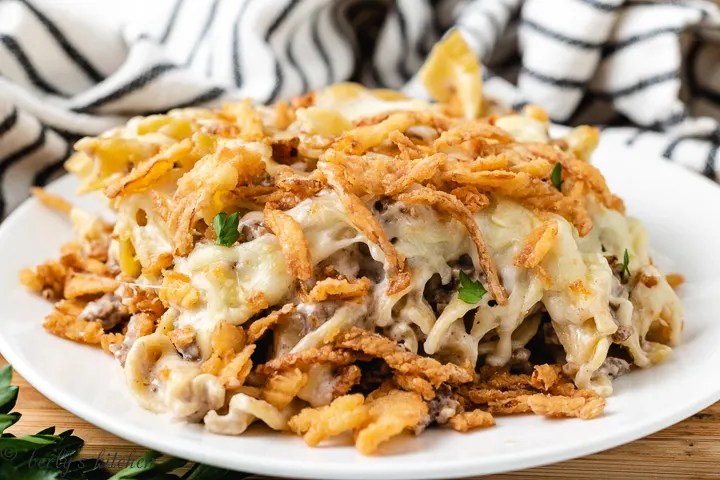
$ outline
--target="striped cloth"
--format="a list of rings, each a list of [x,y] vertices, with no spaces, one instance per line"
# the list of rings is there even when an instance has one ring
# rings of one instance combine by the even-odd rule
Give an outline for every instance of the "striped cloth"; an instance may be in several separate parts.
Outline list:
[[[0,218],[16,207],[33,184],[43,185],[59,174],[74,141],[85,135],[95,135],[132,117],[190,105],[216,106],[227,100],[250,97],[259,102],[271,102],[339,81],[356,80],[374,86],[401,88],[414,95],[425,95],[414,76],[434,43],[452,28],[459,28],[484,65],[486,92],[517,109],[529,102],[543,106],[555,122],[567,124],[585,123],[635,127],[623,130],[627,144],[668,158],[714,178],[720,167],[715,160],[720,141],[720,10],[710,1],[574,0],[295,0],[0,0]]]

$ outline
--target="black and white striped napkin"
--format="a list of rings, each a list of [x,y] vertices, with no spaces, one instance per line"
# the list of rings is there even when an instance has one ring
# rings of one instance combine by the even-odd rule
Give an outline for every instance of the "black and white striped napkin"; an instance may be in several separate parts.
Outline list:
[[[627,145],[643,148],[643,154],[662,155],[714,178],[720,169],[715,160],[720,141],[720,11],[712,1],[694,0],[251,0],[0,0],[0,219],[20,203],[32,184],[44,184],[57,175],[75,140],[104,131],[134,115],[148,114],[188,105],[217,105],[229,99],[250,97],[259,102],[269,102],[346,79],[423,94],[413,78],[434,43],[452,28],[459,28],[485,66],[487,93],[517,108],[527,103],[541,104],[557,123],[637,127],[624,130]]]

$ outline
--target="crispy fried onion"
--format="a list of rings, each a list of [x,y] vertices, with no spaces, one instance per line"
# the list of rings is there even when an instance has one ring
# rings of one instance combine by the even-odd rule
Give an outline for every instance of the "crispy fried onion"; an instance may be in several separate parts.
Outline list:
[[[513,137],[506,131],[489,123],[485,120],[480,119],[456,123],[452,128],[443,132],[438,139],[434,141],[433,146],[436,151],[440,151],[469,142],[473,143],[471,151],[478,148],[482,148],[487,145],[504,144],[509,144],[514,141]]]
[[[361,369],[356,365],[348,365],[341,368],[334,380],[333,391],[333,398],[347,394],[353,387],[359,383],[362,375]]]
[[[264,211],[264,220],[266,227],[270,229],[277,238],[286,261],[289,270],[292,275],[301,280],[306,281],[311,279],[313,267],[311,254],[309,244],[299,223],[285,212],[271,208],[266,207]]]
[[[592,227],[592,222],[586,210],[580,202],[564,195],[552,186],[545,182],[525,172],[493,171],[467,171],[456,170],[446,173],[446,179],[462,184],[472,185],[483,191],[492,191],[519,201],[528,207],[560,214],[576,227],[581,236],[586,235]]]
[[[330,299],[349,299],[363,297],[368,293],[371,283],[367,277],[362,277],[354,280],[343,279],[327,278],[316,283],[312,289],[308,294],[308,299],[312,302],[321,302]]]
[[[215,153],[205,156],[195,164],[191,170],[180,178],[177,189],[170,202],[171,208],[169,214],[169,228],[172,233],[172,241],[176,255],[185,256],[192,248],[193,242],[194,226],[200,220],[204,220],[209,226],[215,213],[211,207],[212,200],[215,196],[230,191],[240,185],[248,185],[253,176],[260,174],[264,169],[265,164],[258,153],[248,150],[237,141],[230,140],[220,146]]]
[[[43,204],[48,207],[63,213],[69,215],[74,206],[62,197],[48,192],[44,189],[39,187],[31,187],[31,194]]]
[[[476,409],[470,411],[459,413],[449,419],[449,423],[454,430],[461,432],[466,432],[472,429],[481,428],[485,428],[496,425],[492,414],[491,414],[480,409]]]
[[[358,356],[355,352],[347,350],[338,349],[330,345],[328,345],[318,348],[312,348],[273,359],[264,364],[257,367],[257,371],[262,374],[270,374],[276,371],[294,368],[306,368],[312,365],[319,364],[330,364],[340,366],[348,365],[357,360]]]
[[[356,447],[362,454],[370,454],[377,450],[380,444],[403,432],[404,430],[412,428],[416,425],[427,415],[429,410],[427,405],[417,393],[398,390],[391,390],[387,394],[374,398],[366,403],[369,415],[369,422],[356,431],[355,440]]]
[[[256,345],[252,344],[246,345],[246,335],[243,329],[220,320],[215,326],[211,334],[211,356],[201,364],[200,369],[201,373],[209,373],[218,377],[226,388],[236,388],[243,385],[252,368],[253,364],[250,358],[255,351]]]
[[[321,156],[321,160],[318,164],[318,169],[331,175],[339,174],[352,189],[356,193],[394,196],[406,190],[415,183],[422,183],[432,178],[439,170],[441,164],[447,161],[447,155],[440,153],[424,156],[417,159],[407,160],[377,153],[369,153],[362,156],[346,154],[337,150],[329,149]],[[332,168],[336,166],[343,168]]]
[[[330,173],[328,172],[328,180],[330,184],[337,193],[353,225],[368,238],[368,240],[378,245],[386,257],[385,262],[389,280],[387,291],[388,295],[397,294],[408,288],[411,278],[410,272],[405,269],[405,258],[399,254],[372,213],[359,197],[349,191],[347,182],[338,176],[343,170],[336,164]]]
[[[558,224],[554,221],[547,221],[533,230],[527,237],[523,246],[514,259],[514,265],[519,267],[532,268],[540,264],[541,262],[553,246],[558,233]]]
[[[116,179],[108,183],[103,193],[109,198],[114,198],[118,196],[144,192],[156,183],[166,174],[173,169],[177,158],[184,156],[191,152],[193,148],[193,142],[190,138],[163,149],[156,155],[142,162],[133,168],[131,172],[124,176]]]
[[[475,213],[489,206],[489,198],[484,194],[479,192],[477,188],[469,186],[462,186],[454,189],[449,193],[453,195],[465,205],[470,212]]]
[[[490,256],[480,230],[470,211],[464,204],[451,194],[445,192],[433,190],[427,187],[419,187],[418,189],[403,193],[397,197],[398,201],[414,204],[425,204],[432,205],[457,219],[467,230],[476,246],[480,265],[487,278],[489,289],[494,299],[501,305],[505,304],[507,300],[507,295],[498,277],[496,265]]]
[[[602,397],[592,397],[588,398],[579,396],[574,397],[539,394],[522,395],[488,403],[488,410],[493,413],[500,414],[532,413],[552,417],[575,417],[587,420],[597,417],[604,411],[605,401]]]
[[[280,410],[284,409],[293,400],[308,381],[308,375],[298,368],[286,370],[275,372],[269,376],[262,390],[262,398],[269,403]]]
[[[270,329],[280,321],[285,316],[295,311],[295,305],[291,303],[285,305],[281,308],[260,319],[256,320],[249,326],[247,331],[248,343],[254,343],[265,334],[266,331]]]
[[[332,149],[349,154],[357,155],[362,154],[384,142],[392,131],[406,132],[410,127],[418,125],[425,125],[441,130],[447,130],[451,121],[447,118],[429,111],[405,111],[390,114],[383,120],[378,123],[360,126],[346,132],[333,143]]]
[[[320,442],[349,430],[354,430],[356,448],[363,454],[370,454],[377,450],[380,444],[416,425],[428,414],[428,406],[418,394],[399,390],[388,390],[383,389],[365,399],[362,394],[345,395],[337,398],[329,405],[316,408],[306,408],[290,419],[288,425],[291,430],[302,435],[308,445],[317,446]]]
[[[443,383],[466,383],[474,380],[471,372],[462,367],[452,363],[443,364],[433,358],[420,356],[407,350],[392,340],[381,335],[357,328],[352,328],[336,340],[336,346],[345,349],[384,359],[390,368],[402,374],[418,376],[437,386]]]
[[[78,317],[83,307],[83,305],[73,300],[61,300],[55,304],[53,311],[46,317],[43,326],[47,331],[57,336],[81,343],[92,344],[100,344],[103,331],[101,322],[95,321],[87,321]]]
[[[480,406],[492,414],[506,415],[522,413],[532,413],[554,417],[575,417],[583,419],[595,418],[603,412],[606,401],[591,390],[578,390],[570,380],[563,375],[560,365],[536,365],[532,375],[512,375],[507,370],[490,367],[481,367],[478,373],[478,380],[473,386],[462,386],[455,390],[457,394],[470,404]]]
[[[87,273],[73,273],[66,282],[64,286],[64,297],[68,299],[72,299],[80,297],[98,295],[115,291],[121,285],[117,280],[103,276]]]
[[[625,211],[623,201],[609,191],[605,179],[598,169],[588,162],[580,160],[576,156],[562,151],[551,145],[539,143],[530,143],[523,145],[534,155],[547,160],[552,164],[561,163],[564,173],[575,180],[580,181],[587,185],[596,196],[606,207],[618,210],[622,213]]]
[[[317,446],[320,442],[349,430],[355,429],[367,422],[369,415],[368,408],[364,405],[365,399],[362,394],[339,396],[329,405],[317,408],[306,408],[289,420],[288,425],[293,432],[303,435],[303,440],[310,446]]]
[[[397,385],[399,387],[404,390],[414,392],[420,394],[424,400],[429,401],[436,397],[435,390],[432,384],[423,378],[417,376],[406,374],[395,373],[393,379]]]

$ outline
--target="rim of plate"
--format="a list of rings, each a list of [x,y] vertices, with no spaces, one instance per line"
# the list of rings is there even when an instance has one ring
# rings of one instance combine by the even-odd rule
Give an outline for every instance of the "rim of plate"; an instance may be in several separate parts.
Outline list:
[[[111,415],[93,407],[84,410],[63,390],[58,388],[39,371],[22,361],[20,353],[0,334],[0,352],[18,373],[43,395],[64,409],[100,428],[134,443],[175,456],[220,467],[257,474],[296,478],[356,479],[365,478],[412,479],[457,478],[513,471],[555,463],[591,454],[631,442],[679,422],[720,400],[720,383],[706,390],[671,413],[656,415],[625,427],[585,439],[581,443],[543,448],[528,453],[510,454],[463,460],[439,460],[430,464],[415,465],[401,462],[389,464],[373,463],[345,465],[256,457],[236,451],[232,457],[198,450],[195,442],[171,437],[166,433],[155,433],[149,437],[144,429],[114,421]],[[720,198],[719,186],[703,176],[652,155],[633,159],[639,163],[651,163],[653,168],[673,175],[676,181],[689,182],[695,187]],[[0,246],[16,224],[22,220],[26,211],[39,202],[32,198],[27,200],[7,217],[0,227]],[[66,175],[52,183],[67,181]],[[618,149],[606,144],[604,149]]]

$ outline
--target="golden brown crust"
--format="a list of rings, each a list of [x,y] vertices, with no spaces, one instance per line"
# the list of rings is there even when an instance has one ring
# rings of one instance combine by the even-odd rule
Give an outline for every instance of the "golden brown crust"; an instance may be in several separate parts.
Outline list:
[[[430,382],[418,376],[409,375],[407,374],[395,373],[393,379],[397,385],[399,387],[404,390],[417,393],[426,401],[432,400],[436,396],[434,387]]]
[[[561,368],[557,365],[550,365],[547,364],[535,366],[531,379],[533,387],[546,392],[556,385],[561,379]]]
[[[140,163],[126,175],[116,179],[107,184],[104,191],[105,196],[109,198],[136,193],[141,193],[147,190],[174,168],[176,158],[186,155],[191,152],[193,145],[191,139],[186,139],[182,141],[162,150],[156,155]]]
[[[363,404],[365,400],[362,394],[339,396],[329,405],[317,408],[306,408],[289,420],[288,426],[293,432],[303,435],[303,440],[310,446],[316,446],[321,442],[331,437],[356,428],[366,422],[369,416],[368,408]]]
[[[408,351],[391,340],[380,335],[356,328],[352,328],[336,340],[336,346],[384,359],[391,369],[395,370],[401,374],[419,376],[423,378],[435,386],[445,383],[464,383],[471,382],[473,378],[471,372],[453,363],[443,364],[430,357],[424,357]]]
[[[269,376],[262,390],[262,399],[273,405],[280,410],[284,409],[297,395],[307,382],[308,376],[298,368],[275,372]]]
[[[64,286],[63,293],[64,298],[71,299],[88,296],[98,296],[105,293],[109,293],[114,291],[119,287],[120,283],[114,279],[94,274],[74,273],[69,276]]]
[[[491,413],[483,411],[479,409],[460,413],[450,418],[449,423],[454,430],[461,432],[466,432],[473,429],[480,428],[485,428],[496,425],[494,419]]]
[[[357,430],[355,436],[355,445],[360,452],[367,455],[376,451],[380,444],[416,425],[428,414],[428,406],[417,393],[392,390],[385,394],[366,402],[369,414],[369,421]]]
[[[349,393],[353,386],[357,385],[360,381],[362,374],[360,367],[356,365],[348,365],[341,368],[335,379],[335,382],[333,388],[333,398]]]
[[[45,319],[43,326],[48,332],[63,338],[77,342],[96,345],[100,344],[102,335],[104,333],[100,322],[83,320],[78,317],[83,306],[72,300],[61,300],[55,306],[53,310]]]
[[[349,299],[366,296],[371,286],[370,280],[362,276],[361,278],[353,280],[344,279],[327,278],[317,282],[308,295],[308,299],[313,302],[321,302],[330,299]]]
[[[586,420],[594,418],[601,414],[605,405],[605,400],[600,397],[589,398],[579,397],[569,397],[538,394],[528,397],[527,402],[531,410],[535,413],[541,415],[555,417],[577,417]]]
[[[346,350],[340,350],[328,345],[318,348],[313,348],[295,353],[285,355],[271,360],[262,365],[258,365],[258,373],[269,374],[275,371],[291,368],[303,368],[317,364],[349,365],[357,359],[357,355],[353,352]]]
[[[186,275],[176,271],[167,271],[164,276],[162,286],[159,292],[159,297],[164,304],[168,307],[176,305],[184,309],[192,309],[200,300],[200,293],[190,282],[190,278]]]
[[[118,346],[122,344],[125,340],[125,336],[121,333],[107,333],[100,336],[100,343],[103,350],[108,354],[113,355],[114,353],[111,349],[112,346]]]
[[[515,266],[527,268],[532,268],[538,265],[549,252],[554,245],[558,232],[558,224],[554,221],[547,221],[532,231],[525,240],[523,246],[514,259]]]
[[[295,311],[296,307],[294,304],[290,303],[279,309],[274,311],[265,317],[254,321],[248,328],[248,343],[255,343],[259,338],[263,336],[265,332],[276,324],[285,316]]]

